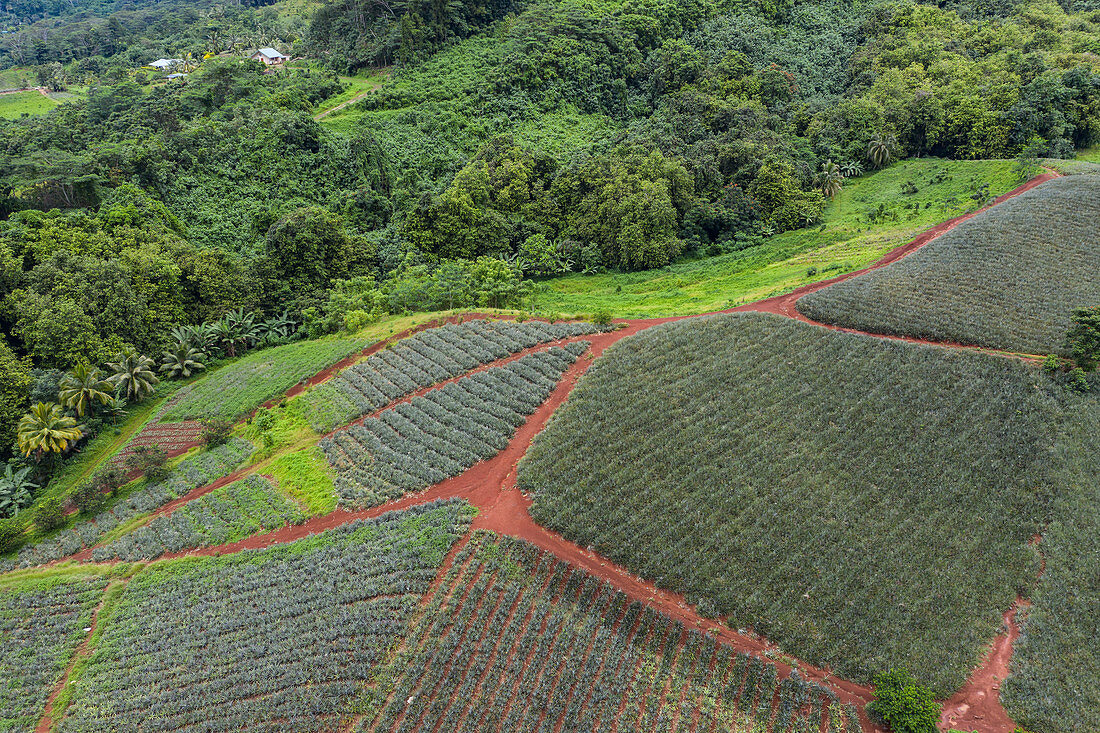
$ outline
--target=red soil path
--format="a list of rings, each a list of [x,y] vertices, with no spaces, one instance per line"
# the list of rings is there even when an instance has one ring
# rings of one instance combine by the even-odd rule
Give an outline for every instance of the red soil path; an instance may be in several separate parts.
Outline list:
[[[524,539],[566,562],[604,580],[623,593],[720,640],[739,651],[762,656],[779,650],[759,636],[738,633],[714,620],[701,617],[681,595],[665,591],[590,550],[584,549],[533,522],[528,511],[532,502],[515,488],[516,466],[532,442],[593,361],[611,344],[652,326],[698,316],[621,320],[617,332],[585,336],[593,347],[567,371],[550,397],[518,430],[509,445],[493,459],[479,463],[460,476],[440,482],[426,490],[366,511],[341,510],[235,543],[190,551],[164,557],[220,555],[289,542],[359,519],[366,519],[438,499],[462,498],[479,509],[473,528],[486,529]],[[1019,634],[1015,606],[1004,615],[1008,633],[998,636],[985,663],[977,670],[967,684],[946,702],[941,727],[958,726],[981,733],[1010,733],[1016,728],[999,702],[999,683],[1007,674],[1013,643]],[[796,308],[797,300],[806,294],[900,260],[977,213],[973,212],[932,228],[905,245],[895,249],[867,268],[798,288],[790,293],[727,310],[720,313],[752,311],[772,313],[836,330],[856,332],[807,319]],[[874,695],[871,688],[833,676],[828,670],[797,662],[801,675],[834,689],[842,701],[855,703],[861,711]],[[390,337],[348,358],[285,393],[288,398],[330,377],[333,373],[399,339],[441,323],[436,320]],[[994,200],[993,206],[1054,178],[1057,174],[1047,173]],[[240,477],[234,474],[175,501],[180,503]],[[872,336],[958,348],[971,347],[863,332]],[[774,661],[782,675],[790,672],[790,665]],[[864,717],[865,729],[880,731]],[[478,317],[466,314],[441,321]],[[276,404],[282,396],[266,404]]]

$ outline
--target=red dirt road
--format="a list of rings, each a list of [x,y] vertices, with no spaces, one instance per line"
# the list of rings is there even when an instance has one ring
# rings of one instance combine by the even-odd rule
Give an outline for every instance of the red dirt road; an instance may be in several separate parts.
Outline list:
[[[528,511],[531,502],[515,488],[516,466],[537,434],[542,430],[596,356],[616,341],[655,325],[697,316],[619,321],[620,329],[612,333],[587,336],[593,347],[568,370],[548,400],[518,430],[509,445],[493,459],[479,463],[461,475],[388,504],[362,511],[342,510],[232,544],[186,552],[180,555],[208,555],[225,554],[293,541],[357,519],[365,519],[437,499],[464,498],[479,509],[473,526],[519,537],[604,580],[621,591],[691,626],[713,635],[738,650],[761,656],[777,649],[760,637],[742,634],[698,615],[682,596],[664,591],[595,553],[582,548],[533,522]],[[1011,733],[1016,728],[999,703],[999,682],[1006,676],[1014,642],[1019,635],[1015,607],[1005,614],[1008,633],[997,637],[989,657],[968,683],[945,703],[942,729],[952,726],[981,733]],[[868,268],[805,286],[790,293],[734,308],[721,313],[752,311],[772,313],[836,330],[850,331],[807,319],[798,312],[795,304],[801,296],[898,261],[979,212],[974,212],[929,229],[912,241],[893,250]],[[801,673],[834,689],[842,700],[854,702],[861,710],[874,694],[870,688],[832,676],[828,671],[798,662]],[[287,392],[288,397],[324,380],[338,369],[400,338],[431,326],[426,324],[377,343]],[[1056,174],[1045,174],[994,200],[994,206],[1053,178]],[[235,475],[185,496],[191,499],[240,476]],[[935,343],[943,347],[972,348],[956,344]],[[789,671],[789,666],[776,662],[782,672]],[[886,338],[898,338],[881,334],[866,334]],[[878,730],[865,721],[868,730]],[[910,342],[934,343],[902,338]]]

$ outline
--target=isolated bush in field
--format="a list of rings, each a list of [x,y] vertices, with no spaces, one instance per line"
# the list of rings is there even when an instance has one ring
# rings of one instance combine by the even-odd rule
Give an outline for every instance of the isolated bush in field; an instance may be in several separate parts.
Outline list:
[[[0,553],[5,553],[10,552],[18,548],[24,534],[25,526],[23,522],[13,518],[0,519]]]
[[[69,494],[69,499],[82,515],[92,514],[100,509],[108,497],[104,493],[103,489],[93,480],[78,484]]]
[[[1071,319],[1071,327],[1067,335],[1066,344],[1079,366],[1087,370],[1095,369],[1100,357],[1100,306],[1075,310]]]
[[[1071,391],[1081,394],[1088,392],[1091,387],[1085,370],[1080,367],[1076,367],[1068,372],[1067,376],[1066,387]]]
[[[129,468],[140,471],[149,482],[155,482],[163,480],[168,474],[167,461],[167,453],[158,446],[154,445],[141,445],[134,448],[133,453],[126,458],[126,464]]]
[[[927,688],[922,686],[907,672],[900,670],[894,670],[875,676],[875,700],[867,706],[867,711],[875,720],[888,726],[893,733],[937,733],[941,710],[941,706],[935,702],[933,693]]]
[[[592,322],[598,325],[605,326],[609,325],[613,319],[613,314],[608,309],[599,309],[592,316]]]
[[[33,508],[32,512],[32,516],[35,523],[41,530],[48,531],[56,528],[62,525],[65,521],[65,515],[63,507],[59,499],[54,498],[50,498],[42,501]]]
[[[209,447],[217,447],[226,443],[232,438],[233,424],[230,420],[216,418],[202,420],[203,429],[201,435],[201,440]]]

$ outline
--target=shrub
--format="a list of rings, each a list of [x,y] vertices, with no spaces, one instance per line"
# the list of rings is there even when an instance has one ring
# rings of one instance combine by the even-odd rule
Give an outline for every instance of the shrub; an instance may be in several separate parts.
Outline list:
[[[893,670],[875,677],[876,696],[874,701],[867,706],[868,714],[875,720],[886,725],[895,733],[936,733],[942,707],[935,702],[932,691],[918,684],[909,673],[901,670]]]
[[[1077,367],[1069,371],[1065,387],[1071,391],[1083,394],[1090,390],[1090,385],[1085,370],[1079,367]]]
[[[65,521],[65,514],[61,501],[55,498],[50,498],[43,501],[32,510],[34,523],[43,531],[49,531],[62,525]]]
[[[24,526],[22,522],[14,518],[0,520],[0,553],[5,553],[13,551],[21,545],[24,532]]]
[[[69,499],[79,510],[81,514],[93,514],[101,508],[108,496],[104,491],[103,487],[94,480],[86,482],[80,484],[70,492]]]
[[[610,324],[613,318],[612,313],[606,309],[599,309],[592,316],[592,322],[596,324],[596,325],[605,326]]]
[[[169,472],[167,466],[167,453],[158,446],[154,445],[143,445],[135,447],[134,451],[126,460],[126,464],[129,468],[139,470],[149,482],[157,482],[166,478]]]
[[[1075,310],[1071,319],[1072,325],[1067,335],[1066,344],[1079,366],[1086,370],[1095,369],[1097,363],[1100,359],[1100,306]]]
[[[209,447],[215,447],[226,444],[232,437],[233,423],[228,420],[217,418],[202,421],[203,429],[201,435],[202,441]]]

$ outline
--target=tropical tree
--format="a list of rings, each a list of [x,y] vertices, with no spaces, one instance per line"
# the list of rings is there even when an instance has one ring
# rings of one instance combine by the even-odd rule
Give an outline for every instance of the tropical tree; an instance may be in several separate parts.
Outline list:
[[[867,152],[868,159],[875,168],[881,168],[890,162],[893,156],[893,152],[897,145],[897,141],[895,137],[891,135],[884,136],[880,134],[874,137],[868,145]]]
[[[105,405],[113,398],[114,386],[97,368],[79,362],[74,368],[64,375],[60,382],[59,401],[63,406],[75,410],[79,417],[83,417],[86,409],[91,415],[94,403]]]
[[[271,339],[285,339],[294,333],[297,321],[289,316],[288,312],[284,311],[281,315],[274,316],[261,322],[256,325],[256,333],[258,340]]]
[[[150,394],[159,381],[153,370],[156,366],[154,360],[147,356],[139,354],[135,349],[129,348],[120,355],[117,361],[108,363],[108,367],[113,373],[111,380],[120,394],[125,396],[129,401],[139,401]]]
[[[839,167],[830,159],[822,164],[821,169],[815,178],[815,183],[825,196],[831,199],[841,190],[842,186],[843,176]]]
[[[169,333],[171,337],[178,345],[195,346],[199,346],[203,345],[203,340],[199,329],[193,326],[185,325],[177,325],[172,327]]]
[[[84,436],[81,428],[77,426],[75,418],[65,415],[62,410],[62,406],[56,403],[39,402],[32,407],[30,412],[21,419],[17,428],[17,441],[19,448],[26,457],[34,453],[38,457],[50,452],[59,453],[67,450],[70,445],[80,440]]]
[[[172,379],[189,377],[195,372],[206,368],[199,360],[206,357],[203,353],[197,349],[185,344],[179,344],[174,349],[163,351],[162,363],[158,371],[167,374],[168,378]]]
[[[859,162],[853,161],[849,161],[840,167],[841,172],[845,178],[854,177],[859,177],[864,172],[864,168]]]
[[[32,499],[31,490],[39,487],[27,477],[33,468],[28,466],[14,471],[12,464],[7,464],[4,472],[0,474],[0,516],[7,517],[15,516],[21,509],[29,504]]]

